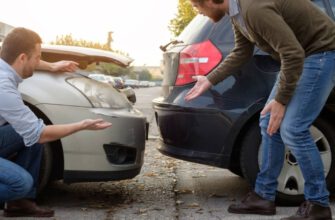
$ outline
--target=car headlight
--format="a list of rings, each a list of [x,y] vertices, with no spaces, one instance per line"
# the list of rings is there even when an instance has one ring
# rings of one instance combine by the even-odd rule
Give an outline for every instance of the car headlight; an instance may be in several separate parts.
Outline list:
[[[68,78],[67,81],[69,84],[81,92],[91,103],[94,107],[99,108],[115,108],[113,109],[129,108],[132,106],[124,95],[119,92],[110,85],[109,84],[96,81],[89,78],[81,77],[74,77],[72,78]]]

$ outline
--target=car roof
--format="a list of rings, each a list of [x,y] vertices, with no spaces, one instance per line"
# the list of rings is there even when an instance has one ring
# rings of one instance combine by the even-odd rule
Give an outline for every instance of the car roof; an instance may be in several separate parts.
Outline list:
[[[114,63],[124,67],[128,66],[134,60],[124,55],[115,53],[115,52],[83,47],[73,46],[58,45],[54,45],[42,44],[42,58],[47,61],[56,61],[62,59],[66,59],[73,60],[78,62],[85,61],[89,63],[98,62],[103,62]]]

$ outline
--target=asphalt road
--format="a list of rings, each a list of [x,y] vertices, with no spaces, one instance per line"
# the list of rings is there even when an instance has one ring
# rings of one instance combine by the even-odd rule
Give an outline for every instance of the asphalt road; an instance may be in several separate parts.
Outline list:
[[[295,212],[296,207],[277,207],[277,216],[239,215],[228,214],[227,209],[230,204],[242,199],[249,189],[248,184],[241,178],[226,170],[187,162],[167,157],[156,151],[159,144],[159,133],[155,121],[151,100],[160,95],[160,87],[136,89],[137,99],[135,106],[145,114],[150,124],[149,140],[146,145],[145,162],[140,175],[130,180],[111,182],[65,184],[60,181],[51,184],[37,200],[40,205],[53,208],[56,212],[55,217],[50,219],[65,220],[133,220],[137,219],[150,220],[209,220],[213,219],[242,220],[275,220]],[[332,210],[335,214],[334,199],[332,199]],[[34,219],[32,218],[19,218],[23,219]]]

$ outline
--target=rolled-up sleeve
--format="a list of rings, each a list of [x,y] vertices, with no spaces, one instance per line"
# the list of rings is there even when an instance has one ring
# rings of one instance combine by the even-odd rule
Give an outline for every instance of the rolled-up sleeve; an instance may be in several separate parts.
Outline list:
[[[36,143],[37,143],[45,126],[44,122],[41,119],[37,118],[35,114],[23,103],[21,96],[18,92],[14,91],[8,91],[4,93],[0,93],[0,113],[1,117],[11,125],[18,134],[22,136],[24,142],[27,147],[31,146]]]

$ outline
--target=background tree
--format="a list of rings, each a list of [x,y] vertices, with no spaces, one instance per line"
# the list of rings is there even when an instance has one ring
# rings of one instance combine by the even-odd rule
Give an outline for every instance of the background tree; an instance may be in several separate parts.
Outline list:
[[[105,42],[107,43],[103,44],[97,42],[89,41],[82,39],[76,39],[72,37],[72,34],[66,34],[68,35],[64,35],[58,36],[56,37],[56,41],[52,41],[51,44],[58,45],[62,45],[75,46],[91,48],[99,49],[103,50],[110,51],[127,56],[129,56],[129,54],[119,50],[114,50],[114,49],[110,47],[110,42]]]
[[[190,2],[190,0],[179,0],[178,7],[178,12],[176,16],[176,17],[171,20],[170,19],[169,30],[175,35],[173,36],[178,36],[184,29],[189,23],[196,15],[197,13],[195,9],[192,6]]]
[[[127,56],[129,56],[128,53],[123,52],[119,50],[115,50],[110,46],[110,42],[107,41],[106,44],[102,44],[97,42],[89,41],[81,39],[77,39],[73,38],[71,34],[66,35],[57,36],[55,41],[50,44],[59,45],[75,46],[84,47],[98,49],[109,51],[110,51]],[[100,65],[92,64],[87,67],[87,70],[98,70],[103,73],[109,75],[117,76],[121,76],[128,75],[133,71],[131,67],[127,68],[119,67],[118,65],[111,63],[104,63],[102,62],[98,64]]]
[[[139,79],[139,80],[143,80],[148,81],[152,80],[152,76],[148,69],[145,68],[143,69],[139,72],[138,71]]]

